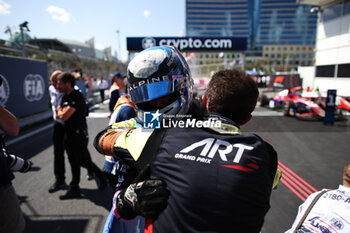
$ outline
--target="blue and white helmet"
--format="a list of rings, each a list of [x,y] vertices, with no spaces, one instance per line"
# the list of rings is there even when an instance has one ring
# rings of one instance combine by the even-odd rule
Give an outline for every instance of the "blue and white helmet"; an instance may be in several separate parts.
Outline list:
[[[186,114],[189,109],[192,100],[193,86],[193,82],[189,67],[186,61],[180,52],[176,48],[163,46],[165,47],[154,47],[144,50],[129,62],[127,74],[129,93],[133,102],[137,105],[139,118],[143,120],[143,115],[145,111],[155,111],[159,110],[160,113],[170,115],[181,115]],[[165,105],[155,107],[153,99],[154,100],[168,95]]]

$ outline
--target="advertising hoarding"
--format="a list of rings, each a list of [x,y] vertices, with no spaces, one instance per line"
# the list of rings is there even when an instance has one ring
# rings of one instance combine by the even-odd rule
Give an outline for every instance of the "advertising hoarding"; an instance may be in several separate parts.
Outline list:
[[[247,37],[127,37],[127,51],[141,51],[148,48],[156,46],[173,46],[177,48],[181,51],[207,51],[205,52],[214,51],[245,51],[247,48]]]

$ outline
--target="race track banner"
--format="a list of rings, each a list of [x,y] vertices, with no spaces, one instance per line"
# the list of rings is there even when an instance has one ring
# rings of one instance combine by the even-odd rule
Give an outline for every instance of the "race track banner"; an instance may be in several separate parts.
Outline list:
[[[270,80],[268,86],[269,87],[277,87],[285,89],[289,89],[297,86],[301,86],[302,83],[300,78],[299,74],[293,74],[291,75],[270,75]]]
[[[173,46],[177,48],[181,51],[204,51],[208,52],[213,51],[245,51],[247,48],[247,37],[127,37],[127,51],[141,51],[148,48],[156,46]]]
[[[0,103],[13,113],[18,118],[33,115],[33,114],[45,111],[49,109],[48,90],[48,75],[46,62],[39,61],[14,57],[4,56],[0,55],[0,75],[3,81],[0,87]]]

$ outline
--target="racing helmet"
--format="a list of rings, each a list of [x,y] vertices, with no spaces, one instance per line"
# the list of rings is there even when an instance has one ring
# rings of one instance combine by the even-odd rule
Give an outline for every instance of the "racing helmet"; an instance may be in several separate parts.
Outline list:
[[[138,117],[142,120],[145,111],[158,111],[163,114],[180,118],[178,115],[186,114],[189,109],[192,100],[193,82],[189,67],[186,61],[180,52],[174,47],[163,46],[161,47],[154,47],[144,50],[131,60],[128,66],[127,73],[129,94],[132,100],[136,105],[138,109]]]

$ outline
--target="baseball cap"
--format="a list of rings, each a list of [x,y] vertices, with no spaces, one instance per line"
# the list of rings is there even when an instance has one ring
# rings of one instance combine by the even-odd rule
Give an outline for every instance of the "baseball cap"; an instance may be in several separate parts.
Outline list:
[[[127,76],[125,75],[124,74],[120,72],[116,72],[113,76],[113,78],[116,77],[118,77],[123,79]]]

